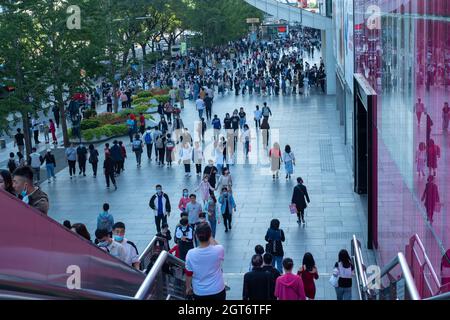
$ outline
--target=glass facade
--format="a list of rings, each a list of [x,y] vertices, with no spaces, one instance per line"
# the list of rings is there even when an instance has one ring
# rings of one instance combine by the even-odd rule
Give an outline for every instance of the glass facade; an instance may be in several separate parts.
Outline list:
[[[354,0],[354,14],[355,72],[363,74],[377,92],[378,175],[378,251],[381,265],[387,262],[399,251],[403,251],[410,237],[417,233],[422,240],[435,269],[439,274],[444,253],[450,248],[450,184],[450,134],[448,133],[450,109],[444,104],[450,100],[450,0]]]

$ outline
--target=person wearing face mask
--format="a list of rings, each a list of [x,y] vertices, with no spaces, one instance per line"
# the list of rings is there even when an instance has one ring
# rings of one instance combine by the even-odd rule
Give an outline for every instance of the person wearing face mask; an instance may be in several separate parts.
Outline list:
[[[158,234],[161,230],[161,224],[167,224],[167,219],[170,215],[171,209],[170,201],[168,195],[163,192],[161,185],[156,185],[156,193],[151,198],[149,204],[150,208],[154,211],[155,215],[155,222]]]
[[[48,213],[49,207],[48,195],[39,188],[33,185],[33,172],[31,168],[27,166],[16,169],[13,174],[13,187],[15,191],[23,201],[30,206],[35,208],[45,215]]]
[[[126,259],[124,262],[138,270],[140,270],[140,266],[139,255],[136,245],[130,241],[125,238],[125,224],[122,222],[118,222],[114,224],[112,232],[113,232],[113,240],[121,244],[124,248],[126,252]]]
[[[183,193],[181,198],[180,199],[178,207],[182,213],[186,211],[186,207],[187,205],[190,201],[188,189],[183,189]]]
[[[127,257],[127,253],[123,245],[114,240],[110,237],[110,235],[106,229],[98,229],[95,231],[95,235],[97,240],[97,246],[101,249],[107,252],[111,255],[121,260],[126,263]]]
[[[225,228],[225,232],[228,232],[228,229],[232,229],[231,223],[232,221],[232,213],[236,211],[236,205],[233,197],[231,193],[229,193],[227,187],[223,187],[222,192],[218,200],[221,206],[221,211],[223,218]]]

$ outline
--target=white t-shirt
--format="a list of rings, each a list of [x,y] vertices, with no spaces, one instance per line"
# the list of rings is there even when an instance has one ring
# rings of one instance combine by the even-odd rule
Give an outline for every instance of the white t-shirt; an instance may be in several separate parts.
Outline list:
[[[30,154],[31,162],[31,167],[34,168],[40,168],[41,164],[40,158],[40,154],[36,152]]]
[[[136,248],[131,245],[125,237],[122,243],[120,243],[124,248],[126,252],[126,258],[125,262],[129,265],[132,266],[134,263],[139,262],[139,256],[137,250],[136,252]]]
[[[222,263],[224,259],[224,249],[222,245],[217,245],[204,248],[197,247],[188,251],[186,258],[186,269],[193,273],[192,280],[193,292],[199,296],[214,295],[223,291],[225,287],[222,270]]]

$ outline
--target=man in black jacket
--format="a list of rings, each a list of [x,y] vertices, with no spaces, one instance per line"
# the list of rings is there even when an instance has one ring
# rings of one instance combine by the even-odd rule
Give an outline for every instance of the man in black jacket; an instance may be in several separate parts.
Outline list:
[[[115,168],[114,170],[115,164],[109,153],[107,153],[104,162],[104,167],[103,165],[106,182],[108,190],[110,187],[110,179],[113,184],[115,188],[116,191],[117,189],[116,181],[114,177]]]
[[[263,261],[262,270],[267,272],[271,274],[272,277],[270,283],[271,286],[270,291],[272,294],[271,298],[272,300],[276,300],[276,298],[274,294],[275,290],[276,279],[281,275],[279,271],[275,268],[272,266],[273,256],[269,253],[264,253],[262,257],[263,257]]]
[[[243,292],[243,300],[271,300],[274,294],[272,283],[273,277],[271,273],[264,271],[261,267],[263,263],[263,258],[259,255],[254,255],[252,258],[252,264],[253,268],[252,271],[248,272],[244,275]]]
[[[171,208],[170,201],[168,195],[162,191],[162,186],[158,184],[156,187],[156,192],[151,198],[149,202],[150,208],[154,211],[155,215],[155,222],[158,234],[161,231],[161,224],[167,224],[167,217],[170,216]]]
[[[297,209],[298,223],[303,222],[301,223],[305,224],[304,215],[304,210],[305,210],[307,206],[306,201],[310,203],[310,201],[306,186],[303,185],[303,180],[300,176],[297,180],[298,184],[294,188],[291,203],[296,205]]]

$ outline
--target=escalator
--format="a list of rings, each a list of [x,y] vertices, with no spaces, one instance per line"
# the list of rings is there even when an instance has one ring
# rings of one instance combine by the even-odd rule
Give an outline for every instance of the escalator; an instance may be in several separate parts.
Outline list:
[[[352,253],[352,257],[355,268],[355,275],[359,297],[359,300],[450,300],[450,292],[446,292],[445,286],[441,284],[425,251],[423,244],[418,236],[414,235],[410,240],[405,249],[406,257],[401,251],[388,263],[381,269],[371,266],[366,266],[363,259],[360,243],[354,235],[351,243]]]
[[[0,299],[72,299],[128,300],[133,299],[184,299],[184,280],[183,276],[184,262],[168,254],[168,244],[165,239],[154,237],[139,257],[141,263],[140,272],[102,250],[92,243],[67,229],[60,224],[14,197],[0,190],[0,215],[3,219],[0,228]]]

